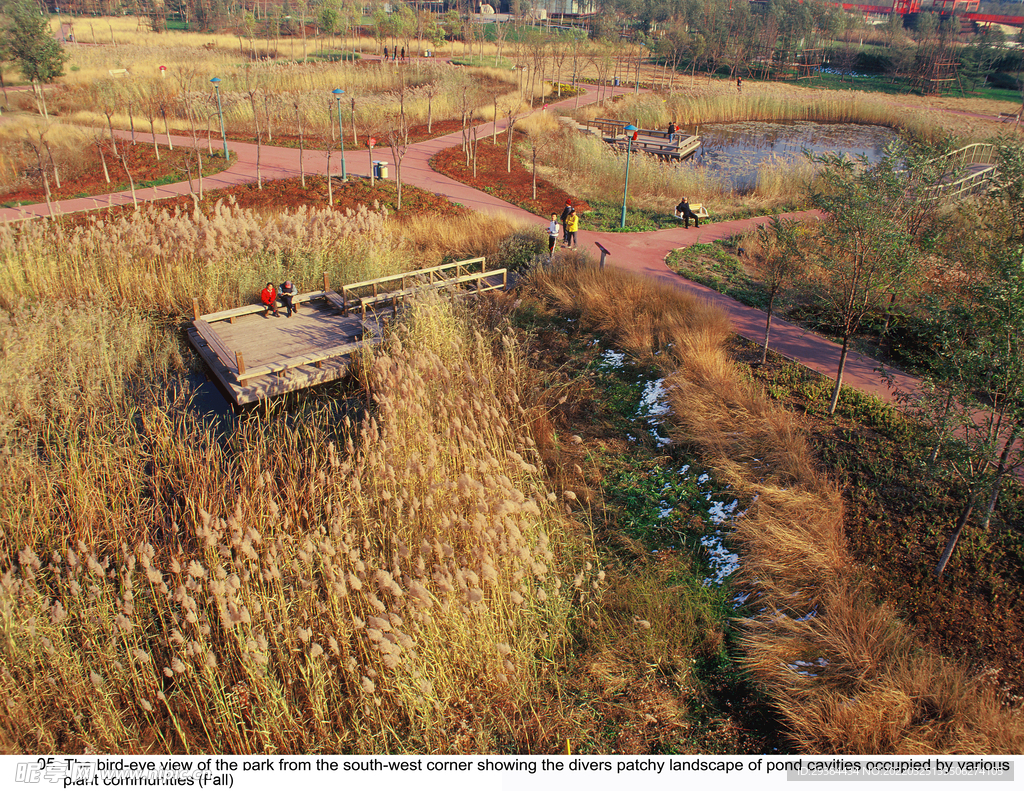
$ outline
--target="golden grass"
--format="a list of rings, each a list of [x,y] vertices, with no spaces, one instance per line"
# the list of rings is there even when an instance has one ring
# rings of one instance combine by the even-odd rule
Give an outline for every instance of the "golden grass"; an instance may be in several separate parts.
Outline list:
[[[239,66],[236,58],[217,69],[204,61],[207,51],[181,47],[156,51],[128,47],[119,62],[132,71],[132,77],[112,77],[104,73],[74,83],[51,101],[56,111],[79,124],[101,128],[108,126],[107,111],[115,128],[129,128],[133,115],[136,128],[148,131],[151,114],[158,134],[169,128],[182,133],[189,131],[188,112],[190,106],[202,133],[219,124],[217,99],[207,75],[218,73],[226,134],[255,138],[256,124],[249,90],[254,91],[263,142],[272,142],[274,135],[298,136],[300,112],[307,145],[314,146],[317,135],[337,136],[337,99],[330,93],[337,87],[346,91],[341,104],[345,133],[351,137],[352,103],[355,99],[354,117],[358,133],[384,131],[400,109],[400,92],[404,90],[405,113],[410,126],[426,122],[429,114],[434,121],[461,116],[464,89],[469,111],[482,117],[492,109],[493,83],[508,85],[499,98],[516,91],[514,74],[492,69],[457,69],[439,61],[393,66],[314,62],[305,63],[261,62]],[[168,65],[168,77],[159,78],[158,65]],[[83,68],[75,76],[96,70]]]
[[[895,95],[811,88],[799,83],[761,82],[745,80],[743,94],[737,94],[734,83],[722,80],[708,81],[705,77],[692,81],[687,78],[677,82],[678,89],[669,94],[629,95],[616,101],[582,107],[573,114],[579,118],[612,117],[630,121],[641,119],[652,126],[665,128],[670,120],[691,128],[706,123],[744,120],[781,121],[809,120],[830,123],[846,122],[884,125],[929,140],[952,133],[968,142],[987,139],[1005,131],[995,119],[1000,112],[1014,109],[1012,103],[977,98]]]
[[[813,753],[916,753],[1017,754],[1024,748],[1024,726],[1018,712],[999,707],[992,690],[971,677],[955,661],[939,657],[916,643],[909,629],[858,580],[858,570],[845,549],[842,500],[836,486],[816,470],[811,450],[793,415],[780,411],[728,361],[722,342],[729,330],[726,319],[686,294],[621,271],[567,268],[538,274],[532,281],[536,293],[640,357],[651,355],[665,367],[676,422],[672,436],[700,448],[707,464],[741,497],[757,500],[735,524],[735,539],[742,549],[742,580],[756,592],[758,614],[745,621],[742,642],[747,666],[772,697],[802,750]],[[649,328],[644,334],[628,328],[631,322]],[[644,307],[622,311],[624,304]]]
[[[8,191],[30,184],[34,186],[41,184],[41,178],[37,176],[39,165],[37,150],[42,156],[44,165],[48,169],[55,164],[61,180],[70,181],[82,174],[83,167],[94,159],[86,153],[91,146],[93,136],[90,130],[83,129],[56,120],[46,121],[40,116],[17,114],[11,114],[0,127],[0,191]],[[53,174],[51,170],[49,176],[53,185]]]
[[[198,299],[202,313],[256,301],[259,291],[268,279],[292,279],[300,290],[314,290],[327,271],[335,282],[351,282],[401,271],[408,259],[394,248],[384,212],[364,208],[347,215],[327,209],[301,209],[269,215],[239,208],[231,201],[219,202],[210,213],[153,207],[109,218],[91,214],[82,224],[69,222],[8,224],[0,228],[0,307],[14,311],[22,299],[90,302],[108,305],[126,305],[170,315],[190,314],[193,297]]]
[[[363,359],[362,383],[375,411],[355,422],[308,409],[300,422],[268,409],[240,418],[229,444],[177,405],[132,397],[125,387],[147,363],[138,341],[124,358],[118,345],[134,331],[128,316],[111,330],[108,311],[90,305],[26,319],[11,338],[25,349],[16,362],[40,376],[5,426],[5,446],[15,445],[24,473],[13,483],[28,496],[4,503],[9,566],[0,578],[3,667],[0,683],[0,746],[8,752],[464,752],[495,752],[497,735],[518,731],[543,678],[543,660],[560,651],[572,612],[601,586],[591,547],[543,479],[530,429],[532,409],[516,340],[489,335],[452,304],[433,300],[416,307],[383,348]],[[75,356],[81,379],[66,379],[55,366],[46,339],[79,330]],[[57,451],[38,455],[32,438],[49,436],[59,448],[80,433],[65,455],[87,457],[94,474],[79,482]],[[85,412],[121,437],[122,453],[113,453]],[[112,363],[125,373],[116,383],[98,374]],[[79,521],[60,530],[61,512]]]

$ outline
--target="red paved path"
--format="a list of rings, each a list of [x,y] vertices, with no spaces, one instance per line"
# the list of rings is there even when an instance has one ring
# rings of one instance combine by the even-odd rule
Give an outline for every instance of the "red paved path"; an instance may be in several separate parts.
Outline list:
[[[705,225],[698,229],[673,229],[644,233],[601,233],[580,231],[581,241],[586,246],[599,241],[610,253],[608,263],[696,293],[727,311],[737,334],[757,342],[763,340],[765,314],[677,275],[666,266],[665,258],[673,249],[727,237],[769,220],[768,216]],[[402,183],[411,184],[478,211],[499,212],[546,226],[547,221],[504,201],[433,171],[428,160],[438,151],[461,143],[461,131],[410,146],[402,164]],[[771,348],[825,375],[834,377],[840,350],[838,344],[775,317],[772,329]],[[237,162],[222,173],[204,178],[204,189],[215,189],[256,182],[257,145],[228,141],[228,147],[238,156]],[[891,394],[875,370],[879,363],[860,354],[849,354],[843,383],[888,400]],[[261,146],[259,167],[265,181],[299,176],[298,149]],[[54,202],[55,215],[133,203],[131,191],[107,195]],[[135,191],[139,202],[189,194],[191,186],[186,182]],[[0,210],[0,220],[9,221],[50,216],[46,203],[17,208]],[[346,151],[346,165],[349,175],[368,176],[371,159],[366,148]],[[303,158],[306,173],[323,172],[327,164],[324,153],[308,149]],[[586,85],[580,104],[595,101],[597,90]],[[389,147],[374,148],[374,159],[392,160]],[[898,373],[900,388],[915,388],[915,378]],[[332,158],[332,172],[340,174],[340,158],[336,152]],[[477,128],[480,138],[492,133],[492,123]],[[175,144],[190,145],[191,137],[173,136]],[[805,219],[816,216],[810,211],[785,216]],[[567,106],[576,100],[567,99],[550,106]],[[390,162],[390,178],[394,178],[395,162]],[[507,126],[503,119],[497,123],[499,132]],[[151,140],[149,136],[136,133],[139,140]],[[617,93],[631,93],[631,89],[621,88]]]

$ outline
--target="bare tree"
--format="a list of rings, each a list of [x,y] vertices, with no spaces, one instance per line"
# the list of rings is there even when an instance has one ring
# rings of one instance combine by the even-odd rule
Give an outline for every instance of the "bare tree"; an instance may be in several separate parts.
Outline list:
[[[511,164],[513,133],[514,124],[520,116],[522,108],[522,102],[514,98],[508,98],[504,106],[504,115],[507,122],[506,132],[507,138],[506,150],[507,162],[507,172],[511,173]]]
[[[397,209],[402,210],[402,184],[401,173],[402,163],[408,149],[408,120],[404,110],[406,89],[404,82],[399,91],[399,113],[389,125],[386,137],[391,149],[394,159],[396,174],[397,200]]]
[[[262,128],[260,122],[257,98],[261,90],[257,79],[254,77],[250,68],[246,68],[245,72],[246,94],[248,95],[255,125],[256,143],[257,148],[256,169],[258,190],[262,190],[261,156],[262,144]]]
[[[294,100],[293,104],[294,106],[299,137],[299,157],[300,179],[303,190],[306,187],[304,169],[304,133],[302,121],[303,117],[301,96],[297,96]]]

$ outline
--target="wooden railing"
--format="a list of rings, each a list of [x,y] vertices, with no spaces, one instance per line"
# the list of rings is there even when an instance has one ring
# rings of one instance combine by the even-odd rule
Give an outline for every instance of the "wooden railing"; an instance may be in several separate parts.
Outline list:
[[[937,159],[949,163],[949,172],[954,173],[964,168],[975,166],[982,166],[956,180],[937,184],[932,190],[935,199],[954,199],[964,195],[988,188],[996,172],[999,159],[997,146],[990,143],[972,143]]]
[[[229,350],[211,325],[221,321],[233,322],[238,317],[264,312],[267,308],[261,304],[254,304],[201,315],[197,299],[193,299],[194,326],[196,331],[215,353],[218,359],[233,372],[242,386],[249,380],[270,374],[286,376],[289,370],[307,365],[319,367],[326,361],[352,353],[366,342],[376,342],[380,337],[379,326],[365,321],[367,309],[390,302],[394,308],[407,297],[426,289],[440,289],[473,283],[477,294],[508,287],[507,268],[487,270],[485,258],[479,257],[400,274],[347,284],[341,287],[340,294],[330,289],[329,275],[323,275],[324,290],[299,294],[293,300],[296,305],[322,299],[327,300],[347,316],[352,311],[358,310],[362,327],[358,340],[269,364],[248,368],[241,353]]]
[[[475,282],[477,293],[507,288],[507,268],[487,270],[485,257],[480,257],[345,285],[341,287],[339,306],[347,316],[350,309],[358,309],[364,318],[367,309],[390,302],[394,308],[399,301],[423,289],[439,289]],[[358,294],[358,291],[372,290],[369,294]],[[500,282],[485,282],[499,278]],[[478,264],[480,271],[472,271]]]

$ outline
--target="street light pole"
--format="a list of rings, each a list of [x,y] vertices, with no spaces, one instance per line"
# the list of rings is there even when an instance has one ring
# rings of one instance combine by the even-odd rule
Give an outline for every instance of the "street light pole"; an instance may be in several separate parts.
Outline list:
[[[210,81],[215,87],[217,99],[223,147],[223,152],[225,161],[229,160],[229,154],[226,139],[223,114],[220,94],[219,91],[219,85],[221,81],[219,77],[213,77]]]
[[[628,189],[629,167],[630,162],[631,144],[636,138],[637,134],[637,127],[631,124],[625,127],[625,130],[629,135],[627,139],[627,155],[625,175],[623,198],[620,223],[620,228],[625,228],[626,222],[626,201]]]
[[[343,182],[347,180],[345,157],[344,135],[342,121],[342,115],[340,105],[340,100],[345,91],[337,88],[332,91],[335,96],[337,101],[337,105],[339,128],[339,137],[341,152],[341,158],[342,176]]]

